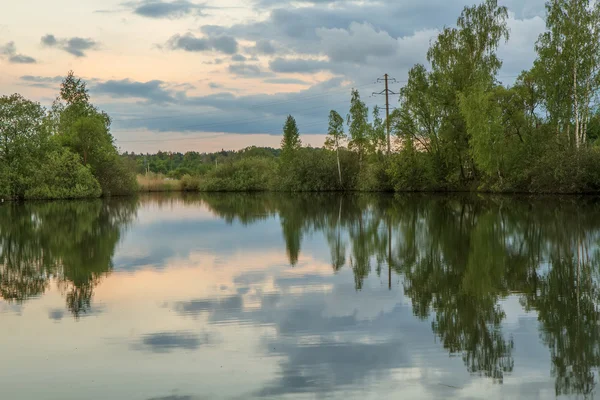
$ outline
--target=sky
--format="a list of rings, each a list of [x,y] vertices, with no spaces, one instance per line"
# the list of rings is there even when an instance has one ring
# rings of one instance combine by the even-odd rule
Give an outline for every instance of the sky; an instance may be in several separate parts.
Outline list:
[[[23,0],[6,2],[0,22],[0,95],[19,93],[46,106],[56,97],[62,77],[70,70],[86,81],[94,103],[113,117],[112,133],[120,150],[137,152],[237,150],[251,145],[279,147],[284,119],[289,113],[296,118],[304,145],[323,146],[329,110],[336,109],[342,116],[347,114],[351,88],[357,88],[369,107],[385,105],[384,97],[371,95],[384,89],[376,80],[386,73],[397,80],[390,88],[397,92],[406,80],[408,70],[416,63],[426,63],[427,48],[444,26],[453,26],[464,6],[474,4],[474,0],[204,0],[133,0]],[[509,84],[522,70],[530,68],[535,58],[534,43],[545,27],[544,0],[499,0],[500,4],[508,7],[511,38],[500,46],[499,53],[504,63],[498,79]],[[391,96],[392,107],[397,105],[398,96]]]

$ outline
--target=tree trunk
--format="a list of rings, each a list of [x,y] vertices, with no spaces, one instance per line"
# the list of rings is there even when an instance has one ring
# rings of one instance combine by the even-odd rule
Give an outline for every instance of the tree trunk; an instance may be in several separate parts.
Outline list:
[[[577,149],[580,147],[579,118],[579,104],[577,94],[577,64],[575,64],[573,72],[573,85],[574,101],[575,123],[575,134],[574,132],[575,140],[575,146]]]
[[[340,161],[339,156],[339,145],[336,137],[336,156],[337,160],[338,172],[339,178],[340,188],[342,188],[342,178]]]

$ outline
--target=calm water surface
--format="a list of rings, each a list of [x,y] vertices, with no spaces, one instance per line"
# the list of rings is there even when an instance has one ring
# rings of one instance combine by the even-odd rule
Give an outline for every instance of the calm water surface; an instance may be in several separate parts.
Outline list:
[[[600,355],[600,203],[595,199],[434,196],[234,195],[160,196],[104,201],[0,204],[0,399],[78,399],[177,400],[278,398],[301,399],[324,398],[394,399],[403,398],[591,398],[598,390]]]

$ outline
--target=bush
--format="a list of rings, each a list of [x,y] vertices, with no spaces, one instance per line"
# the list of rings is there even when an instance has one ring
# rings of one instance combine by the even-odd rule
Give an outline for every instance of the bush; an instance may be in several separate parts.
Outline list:
[[[200,190],[201,184],[200,178],[196,176],[192,176],[188,174],[189,175],[184,175],[181,179],[180,183],[180,187],[182,191],[192,192],[196,192]]]
[[[93,172],[101,186],[103,196],[124,195],[129,195],[138,191],[138,185],[135,173],[135,166],[130,165],[130,161],[120,157],[116,152],[108,154],[96,163],[93,167]]]
[[[224,163],[206,173],[200,185],[200,190],[205,191],[265,191],[271,188],[271,181],[275,175],[276,165],[274,161],[270,159],[259,157],[250,157],[234,162]]]
[[[285,191],[306,191],[310,192],[329,191],[335,191],[354,188],[346,186],[347,172],[346,164],[342,168],[342,183],[344,187],[340,186],[338,169],[335,153],[324,149],[302,148],[296,151],[290,158],[280,163],[278,173],[277,189]],[[340,163],[342,164],[343,157],[340,157]]]
[[[408,146],[398,154],[393,155],[388,167],[387,174],[390,180],[391,185],[395,191],[417,191],[438,190],[442,188],[435,178],[430,156],[426,153],[418,152]]]
[[[89,168],[82,165],[78,156],[63,147],[50,153],[44,163],[44,168],[34,178],[35,184],[25,192],[25,199],[75,199],[99,197],[101,193],[100,185],[91,172]]]

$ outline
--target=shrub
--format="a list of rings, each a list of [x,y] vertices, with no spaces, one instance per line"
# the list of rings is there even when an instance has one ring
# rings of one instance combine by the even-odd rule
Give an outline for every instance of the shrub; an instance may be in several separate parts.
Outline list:
[[[201,191],[265,191],[271,188],[271,181],[275,174],[275,162],[269,159],[260,157],[250,157],[234,162],[230,162],[222,164],[206,173],[200,185]]]
[[[25,192],[25,199],[74,199],[100,197],[101,193],[100,185],[93,175],[88,167],[83,166],[80,162],[79,156],[64,148],[61,148],[50,153],[44,163],[44,169],[37,174],[33,180],[37,183]]]
[[[201,186],[201,182],[199,177],[197,176],[192,176],[188,174],[185,174],[181,179],[180,183],[180,187],[182,191],[195,192],[199,191]]]

